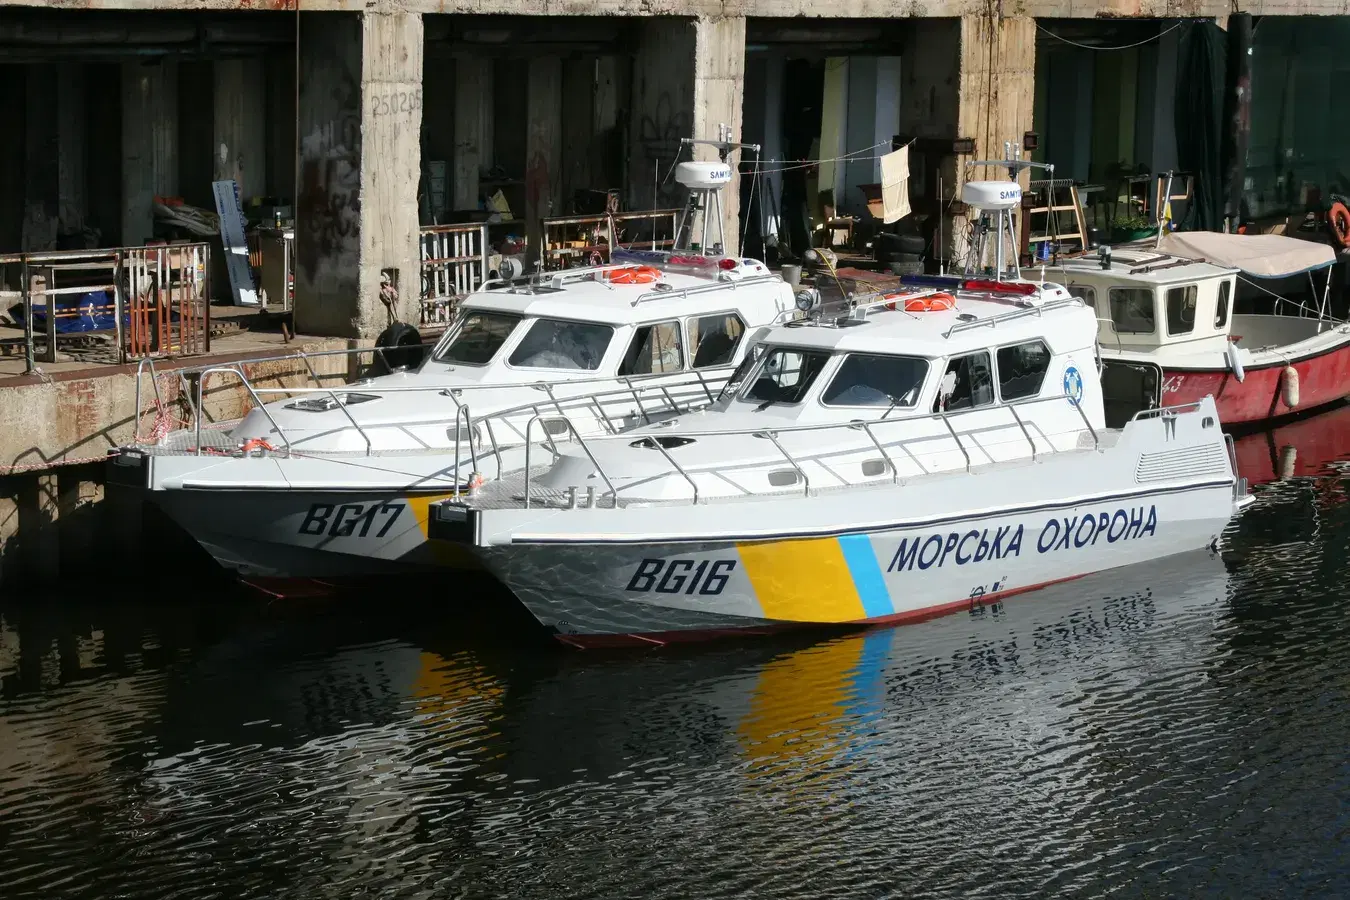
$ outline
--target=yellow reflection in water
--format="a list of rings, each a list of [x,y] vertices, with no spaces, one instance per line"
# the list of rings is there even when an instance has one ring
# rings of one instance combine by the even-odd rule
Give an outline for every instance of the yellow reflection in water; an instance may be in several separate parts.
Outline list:
[[[883,708],[882,671],[889,652],[893,629],[881,629],[806,648],[766,664],[760,671],[748,711],[737,729],[743,751],[754,766],[755,775],[771,776],[790,768],[796,778],[820,774],[841,758]]]

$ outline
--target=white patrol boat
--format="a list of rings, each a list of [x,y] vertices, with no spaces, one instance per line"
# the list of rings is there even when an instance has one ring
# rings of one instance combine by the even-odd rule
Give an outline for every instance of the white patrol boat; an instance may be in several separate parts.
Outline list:
[[[1210,397],[1181,407],[1143,411],[1118,431],[1104,428],[1095,312],[1060,286],[1023,281],[1004,240],[1016,241],[1011,212],[1021,201],[1016,182],[973,182],[963,188],[963,201],[981,212],[964,278],[908,278],[905,289],[848,301],[849,313],[833,319],[823,306],[812,320],[772,328],[708,409],[617,435],[584,436],[563,417],[540,411],[542,430],[573,435],[551,451],[527,443],[533,456],[524,469],[432,507],[431,536],[470,548],[543,624],[571,643],[660,642],[732,630],[807,623],[880,623],[913,620],[1090,573],[1213,545],[1236,510],[1250,501]]]
[[[427,504],[474,482],[523,465],[527,425],[542,412],[565,417],[579,435],[609,434],[711,403],[751,343],[753,329],[792,317],[797,302],[789,285],[758,261],[688,250],[694,211],[712,209],[731,172],[726,163],[683,163],[676,176],[692,193],[674,252],[614,253],[611,264],[486,285],[463,301],[456,321],[418,368],[335,388],[267,388],[248,384],[240,367],[205,372],[198,383],[197,410],[209,374],[243,380],[258,406],[223,431],[202,427],[201,419],[150,444],[120,449],[109,463],[109,479],[148,490],[151,499],[224,565],[246,575],[291,578],[372,574],[430,564],[455,565],[462,555],[432,553],[426,542]],[[714,211],[712,227],[721,247],[721,218]]]

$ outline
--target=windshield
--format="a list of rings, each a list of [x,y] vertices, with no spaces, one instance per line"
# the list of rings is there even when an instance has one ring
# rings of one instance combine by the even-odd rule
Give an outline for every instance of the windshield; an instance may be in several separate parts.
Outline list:
[[[928,362],[922,358],[849,354],[823,393],[822,402],[827,405],[841,406],[912,407],[916,405],[928,371]]]
[[[495,355],[520,322],[521,316],[497,313],[469,311],[451,340],[441,348],[434,358],[437,362],[476,366],[487,365]]]
[[[742,399],[750,402],[795,404],[801,402],[829,358],[829,353],[822,351],[809,351],[779,347],[768,351],[752,385],[742,394]]]
[[[512,366],[591,371],[598,369],[615,330],[610,325],[547,319],[539,319],[533,322],[525,336],[509,357],[509,362]]]

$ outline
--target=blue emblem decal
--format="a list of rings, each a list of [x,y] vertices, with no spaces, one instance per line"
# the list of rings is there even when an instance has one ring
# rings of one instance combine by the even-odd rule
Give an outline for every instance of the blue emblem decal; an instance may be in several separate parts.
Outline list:
[[[1083,384],[1081,376],[1077,368],[1070,364],[1064,371],[1063,380],[1063,392],[1070,402],[1076,406],[1080,403],[1083,395]]]

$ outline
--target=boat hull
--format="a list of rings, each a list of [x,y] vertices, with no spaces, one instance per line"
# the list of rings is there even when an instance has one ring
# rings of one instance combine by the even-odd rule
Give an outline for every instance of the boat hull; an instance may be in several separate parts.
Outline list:
[[[1346,334],[1341,341],[1315,354],[1246,368],[1242,382],[1223,364],[1213,367],[1199,368],[1163,366],[1162,405],[1167,406],[1196,402],[1208,395],[1214,396],[1220,419],[1227,427],[1274,419],[1320,407],[1350,395],[1350,334]],[[1282,388],[1282,374],[1286,365],[1292,365],[1298,374],[1299,395],[1298,407],[1290,407],[1285,401]]]
[[[1212,546],[1233,514],[1232,478],[1189,487],[1142,491],[1078,503],[1048,504],[999,515],[956,515],[923,524],[822,537],[694,543],[612,543],[514,544],[481,549],[483,561],[545,625],[566,642],[580,645],[645,644],[805,625],[898,624],[922,620],[1097,572]]]
[[[447,493],[417,494],[390,492],[313,492],[270,490],[183,490],[147,492],[147,496],[194,539],[223,567],[243,575],[303,579],[425,572],[437,569],[470,570],[482,568],[471,554],[454,544],[427,541],[427,510],[430,503],[453,496]]]

